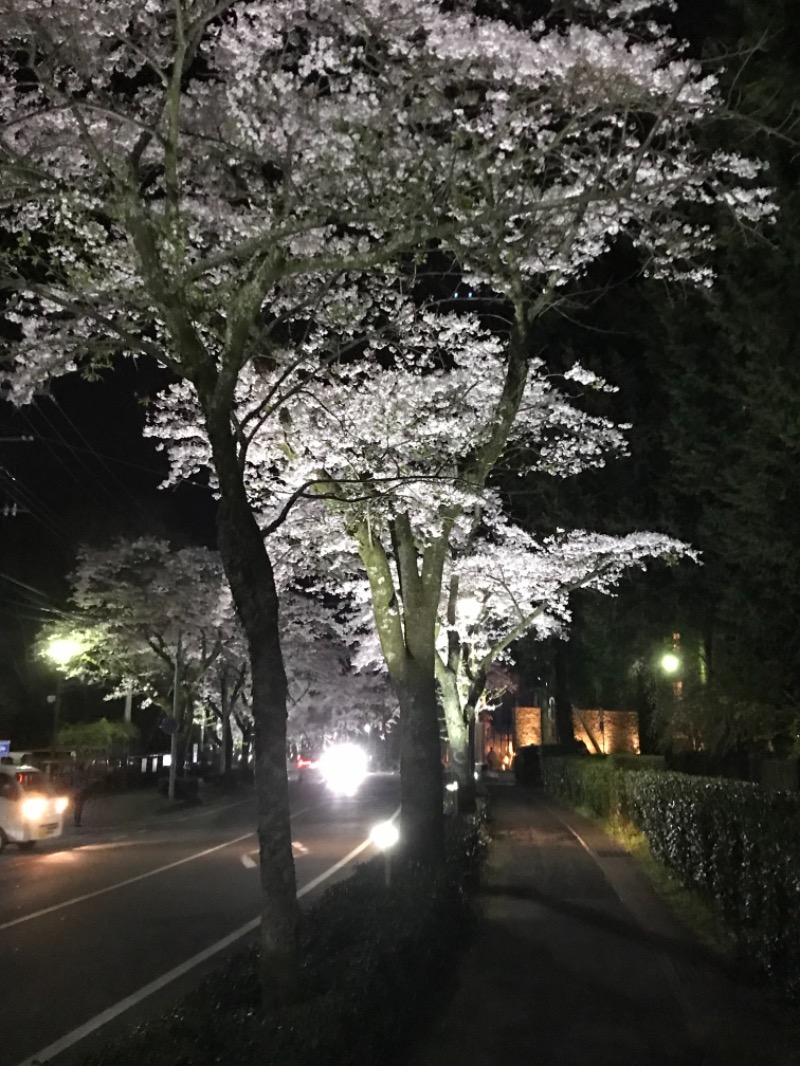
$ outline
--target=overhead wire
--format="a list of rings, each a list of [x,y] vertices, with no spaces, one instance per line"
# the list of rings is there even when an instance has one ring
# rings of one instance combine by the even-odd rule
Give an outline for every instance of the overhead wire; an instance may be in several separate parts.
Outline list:
[[[75,456],[77,463],[68,463],[61,451],[45,441],[45,446],[58,463],[66,470],[72,480],[83,489],[87,488],[86,478],[99,487],[100,491],[114,506],[117,502],[102,481],[86,462],[79,456]],[[65,449],[72,454],[73,450],[70,443],[42,407],[38,412],[40,416],[50,428]],[[31,426],[31,417],[25,414],[26,419]],[[80,468],[83,473],[79,475],[76,466]]]
[[[118,478],[116,474],[107,463],[105,458],[90,442],[61,405],[56,400],[56,407],[60,414],[84,445],[86,450],[96,459],[109,476],[113,483],[119,487],[127,498],[132,501],[139,511],[145,516],[149,517],[147,510],[139,499],[131,493],[127,485]],[[76,456],[81,449],[68,445]],[[111,495],[106,488],[107,495]]]
[[[5,470],[0,468],[6,482],[4,490],[14,503],[18,504],[20,508],[16,517],[22,514],[28,515],[50,533],[67,552],[71,555],[71,548],[67,539],[64,535],[60,520],[56,513],[33,492]]]

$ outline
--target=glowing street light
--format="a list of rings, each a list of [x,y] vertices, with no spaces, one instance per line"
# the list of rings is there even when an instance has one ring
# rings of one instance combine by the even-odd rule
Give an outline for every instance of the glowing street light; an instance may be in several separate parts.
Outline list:
[[[46,657],[62,669],[83,652],[83,645],[81,641],[75,638],[66,637],[51,640],[46,647],[44,653]],[[56,750],[56,741],[59,723],[62,687],[62,675],[60,671],[57,675],[56,692],[52,699],[54,711],[53,718],[52,750],[54,755]]]
[[[660,664],[663,671],[670,675],[676,674],[680,668],[681,662],[679,656],[672,652],[667,652],[661,657]]]
[[[45,654],[53,662],[62,667],[66,666],[70,661],[78,656],[83,649],[82,642],[75,638],[59,638],[51,640],[47,646]]]
[[[393,821],[385,821],[374,826],[370,832],[370,841],[383,852],[385,861],[385,884],[388,888],[391,883],[391,871],[390,856],[392,848],[399,842],[399,830]]]

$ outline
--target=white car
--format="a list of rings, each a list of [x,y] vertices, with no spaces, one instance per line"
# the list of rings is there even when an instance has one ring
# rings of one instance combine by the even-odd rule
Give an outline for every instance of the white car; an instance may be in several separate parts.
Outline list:
[[[31,848],[38,840],[59,837],[63,831],[63,815],[69,804],[68,797],[56,793],[46,776],[38,769],[29,765],[0,765],[0,852],[9,842],[14,842],[22,849]]]

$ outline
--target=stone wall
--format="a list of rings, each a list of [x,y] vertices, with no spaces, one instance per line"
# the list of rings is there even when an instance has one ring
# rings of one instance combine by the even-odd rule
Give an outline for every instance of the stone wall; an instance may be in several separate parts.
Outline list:
[[[575,708],[573,712],[573,727],[576,740],[583,741],[590,754],[602,753],[611,754],[631,753],[638,754],[640,750],[639,741],[638,714],[632,711]],[[516,707],[514,744],[516,749],[530,744],[542,744],[542,718],[540,708],[536,707]]]
[[[577,709],[573,710],[573,726],[576,739],[584,742],[590,754],[602,753],[609,754],[618,754],[625,753],[638,754],[640,750],[639,743],[638,714],[631,711]]]
[[[516,749],[530,745],[539,745],[541,741],[541,711],[539,707],[516,707],[515,714],[514,745]]]

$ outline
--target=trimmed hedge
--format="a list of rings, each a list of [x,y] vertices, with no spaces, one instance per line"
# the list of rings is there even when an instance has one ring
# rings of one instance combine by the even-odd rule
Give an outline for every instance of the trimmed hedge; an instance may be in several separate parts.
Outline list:
[[[479,819],[453,821],[448,830],[448,865],[446,873],[434,878],[409,861],[392,865],[392,887],[385,887],[382,857],[358,866],[351,877],[334,885],[303,914],[301,933],[301,996],[298,1002],[281,1010],[261,1008],[257,944],[242,950],[207,977],[170,1012],[132,1030],[125,1037],[82,1059],[81,1066],[212,1066],[227,1063],[245,1066],[390,1066],[415,1038],[450,990],[455,958],[469,941],[475,920],[472,898],[484,849]]]
[[[608,758],[596,757],[589,759],[545,759],[543,771],[544,789],[572,805],[585,807],[600,817],[619,816],[643,831],[654,855],[672,869],[684,885],[697,891],[713,904],[724,923],[739,939],[745,951],[787,996],[800,1000],[800,796],[795,793],[769,793],[747,782],[648,770],[633,772]]]

